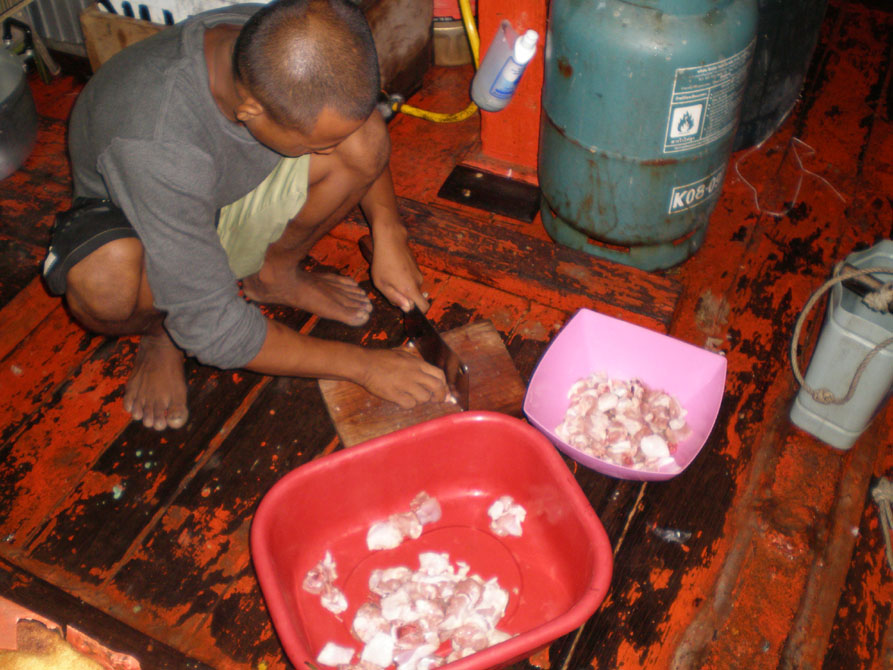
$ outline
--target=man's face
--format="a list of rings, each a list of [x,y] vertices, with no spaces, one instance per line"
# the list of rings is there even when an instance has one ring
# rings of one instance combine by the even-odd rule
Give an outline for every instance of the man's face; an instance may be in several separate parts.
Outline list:
[[[245,126],[256,140],[273,150],[285,156],[294,157],[310,153],[323,154],[331,153],[338,145],[362,126],[364,122],[345,118],[326,106],[321,112],[312,131],[308,133],[304,133],[294,128],[281,125],[275,122],[265,113],[244,121]]]

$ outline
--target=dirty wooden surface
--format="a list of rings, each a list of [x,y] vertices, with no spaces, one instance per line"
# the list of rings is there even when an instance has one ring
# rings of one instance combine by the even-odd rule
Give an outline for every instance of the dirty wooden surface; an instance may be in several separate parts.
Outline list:
[[[848,252],[893,235],[892,10],[881,3],[831,1],[804,91],[790,119],[758,152],[736,154],[702,250],[676,270],[650,274],[595,260],[549,242],[539,223],[524,224],[437,199],[436,192],[457,162],[477,148],[478,120],[443,126],[404,117],[392,121],[393,171],[402,208],[434,307],[429,315],[444,332],[484,318],[494,324],[525,383],[548,341],[574,310],[584,305],[725,353],[730,364],[725,396],[714,433],[687,472],[667,482],[645,484],[614,480],[568,463],[608,531],[616,554],[610,595],[590,620],[517,668],[708,668],[805,668],[878,670],[893,667],[892,584],[870,488],[879,476],[893,476],[893,411],[886,409],[850,452],[835,451],[789,425],[786,412],[796,391],[787,359],[790,332],[809,295]],[[341,447],[315,380],[273,378],[188,364],[191,418],[184,429],[156,434],[131,423],[119,404],[136,342],[92,336],[71,322],[61,302],[46,295],[37,275],[53,213],[69,203],[70,176],[64,146],[65,119],[82,82],[68,75],[47,86],[32,80],[41,120],[37,148],[24,167],[0,185],[0,594],[140,657],[146,667],[287,668],[251,567],[247,538],[253,512],[263,494],[289,470]],[[403,334],[380,303],[368,325],[358,330],[285,309],[270,312],[302,332],[375,346],[396,346]],[[349,273],[370,286],[356,243],[365,228],[356,213],[313,251],[312,265]],[[433,69],[414,103],[436,109],[464,108],[470,71]],[[795,200],[794,136],[816,150],[802,155],[805,166],[824,180],[806,174]],[[802,338],[805,359],[822,323],[816,313]],[[789,209],[781,218],[759,211],[745,179],[758,189],[762,210]]]

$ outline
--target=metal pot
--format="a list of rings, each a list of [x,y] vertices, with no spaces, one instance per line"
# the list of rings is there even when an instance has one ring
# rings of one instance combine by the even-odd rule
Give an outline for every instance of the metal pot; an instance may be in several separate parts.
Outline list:
[[[38,118],[33,96],[25,75],[24,61],[10,52],[7,48],[0,46],[0,179],[4,179],[17,170],[28,157],[33,149],[37,137]],[[4,28],[4,37],[7,32],[5,23]],[[26,41],[29,36],[26,32]]]

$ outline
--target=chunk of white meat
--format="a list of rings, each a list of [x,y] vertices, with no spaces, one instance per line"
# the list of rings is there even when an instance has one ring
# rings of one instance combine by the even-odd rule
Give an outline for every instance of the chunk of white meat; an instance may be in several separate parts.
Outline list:
[[[438,500],[432,497],[423,490],[410,502],[410,508],[416,516],[420,524],[425,525],[439,521],[442,516],[442,509]]]
[[[667,443],[663,438],[655,434],[644,436],[640,441],[640,447],[647,460],[657,460],[669,457],[670,453]]]
[[[309,593],[320,596],[320,603],[324,608],[337,615],[345,611],[348,607],[348,603],[344,594],[334,583],[337,578],[336,564],[330,552],[327,551],[322,560],[307,572],[302,583],[302,588]]]
[[[323,607],[334,614],[339,615],[348,609],[348,602],[344,593],[334,585],[330,585],[320,597],[320,602]]]
[[[324,557],[312,568],[306,574],[302,586],[304,590],[312,594],[319,594],[323,593],[327,586],[333,584],[337,577],[336,564],[330,552],[326,551]]]
[[[383,668],[386,668],[392,664],[394,659],[394,639],[390,634],[384,633],[378,633],[365,645],[361,653],[361,660]]]
[[[371,551],[385,550],[396,548],[407,539],[416,539],[421,535],[424,525],[440,520],[442,512],[439,502],[425,491],[421,491],[411,500],[409,511],[392,513],[387,519],[374,522],[368,529],[366,538],[367,548]]]
[[[438,552],[424,552],[419,555],[419,561],[420,565],[419,572],[424,575],[433,576],[437,576],[450,575],[454,574],[454,570],[450,563],[448,553]]]
[[[509,596],[508,592],[504,589],[500,587],[495,577],[485,582],[480,600],[475,608],[477,612],[493,623],[493,627],[503,617],[508,604]]]
[[[367,546],[370,551],[392,549],[402,544],[404,537],[402,530],[390,519],[373,523],[368,530],[366,540]]]
[[[390,623],[383,615],[379,604],[372,602],[366,602],[360,606],[354,616],[351,631],[354,636],[362,642],[367,643],[378,633],[387,633],[390,629]]]
[[[408,593],[404,588],[381,599],[381,612],[383,617],[390,622],[410,623],[414,621],[418,618],[415,612],[414,604]]]
[[[351,663],[355,653],[354,649],[348,647],[342,646],[330,641],[326,643],[316,658],[317,662],[323,665],[335,667],[347,665]]]
[[[501,496],[492,504],[488,510],[488,516],[491,518],[490,527],[494,534],[501,536],[510,535],[518,537],[522,535],[522,524],[526,517],[526,510],[520,505],[514,502],[512,496]]]

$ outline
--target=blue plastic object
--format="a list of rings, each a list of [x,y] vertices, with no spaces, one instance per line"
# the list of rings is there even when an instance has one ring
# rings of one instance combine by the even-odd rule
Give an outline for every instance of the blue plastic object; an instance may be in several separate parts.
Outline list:
[[[755,43],[758,12],[755,0],[639,0],[634,3],[617,0],[552,0],[546,43],[539,170],[543,223],[552,238],[568,246],[647,270],[668,268],[689,258],[702,244],[710,216],[720,195],[740,113],[742,99]]]

